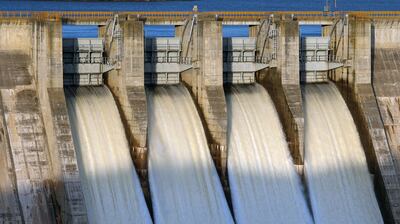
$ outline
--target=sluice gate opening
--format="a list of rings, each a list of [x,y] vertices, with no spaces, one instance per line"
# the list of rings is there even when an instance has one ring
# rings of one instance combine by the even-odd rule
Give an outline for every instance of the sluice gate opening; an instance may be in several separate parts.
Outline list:
[[[249,26],[241,26],[246,29],[248,33],[244,36],[238,36],[240,35],[244,35],[243,33],[229,37],[223,37],[223,80],[224,84],[251,84],[256,82],[256,78],[255,76],[256,72],[267,68],[274,67],[273,60],[276,60],[276,54],[277,34],[276,29],[268,28],[267,35],[262,37],[258,34],[255,36],[249,36]],[[224,26],[225,30],[231,26]],[[270,23],[269,21],[265,23]]]
[[[82,186],[83,195],[87,210],[87,216],[89,223],[109,224],[110,223],[142,223],[151,224],[152,222],[144,197],[137,174],[130,155],[129,147],[116,103],[109,89],[105,86],[86,86],[71,86],[65,87],[66,100],[71,126],[71,130],[76,151]]]
[[[96,86],[103,85],[103,74],[113,69],[114,67],[105,56],[104,41],[100,38],[72,38],[68,39],[63,39],[63,61],[64,65],[63,69],[64,75],[64,86]]]
[[[228,113],[228,169],[233,208],[235,219],[238,224],[253,223],[313,223],[311,213],[308,207],[302,184],[299,176],[295,169],[280,121],[274,104],[268,92],[260,84],[255,83],[248,85],[233,85],[227,86],[225,91]]]
[[[190,57],[186,57],[182,55],[182,45],[181,40],[177,37],[149,37],[145,39],[145,84],[152,85],[165,85],[180,84],[180,73],[192,68],[192,63]]]
[[[330,81],[328,75],[330,71],[343,67],[345,63],[337,54],[337,47],[333,40],[331,42],[331,36],[336,28],[336,26],[332,26],[330,33],[322,33],[323,26],[313,25],[315,28],[319,27],[321,33],[313,33],[309,35],[306,34],[300,38],[300,83],[322,83]]]

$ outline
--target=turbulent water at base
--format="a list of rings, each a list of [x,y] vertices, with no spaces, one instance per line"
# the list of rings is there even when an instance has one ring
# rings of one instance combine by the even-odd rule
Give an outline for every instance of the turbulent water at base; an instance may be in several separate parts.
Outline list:
[[[202,124],[188,90],[182,86],[159,86],[147,90],[149,118],[148,136],[149,146],[149,178],[155,222],[175,224],[233,223],[232,219],[219,178],[211,158]]]
[[[228,110],[228,171],[235,219],[238,224],[253,223],[251,224],[274,223],[290,224],[312,223],[312,219],[302,190],[300,178],[295,170],[278,115],[273,103],[267,92],[262,86],[256,84],[243,86],[233,86],[227,89],[226,95]]]
[[[333,84],[310,84],[303,87],[303,95],[305,115],[305,172],[311,204],[315,222],[324,224],[351,223],[375,224],[383,222],[374,192],[373,185],[367,166],[366,158],[355,124],[349,111],[339,92]]]
[[[93,224],[126,223],[152,223],[141,189],[140,183],[135,171],[131,158],[123,127],[117,107],[109,90],[104,87],[80,87],[78,88],[65,88],[66,96],[74,142],[76,149],[79,169],[88,216],[89,222]]]

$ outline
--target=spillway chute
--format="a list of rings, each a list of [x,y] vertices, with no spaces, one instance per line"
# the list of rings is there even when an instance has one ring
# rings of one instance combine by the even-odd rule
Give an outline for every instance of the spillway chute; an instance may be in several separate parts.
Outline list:
[[[379,208],[370,174],[368,170],[366,158],[356,127],[350,112],[335,85],[331,83],[324,84],[308,84],[303,87],[303,98],[305,114],[305,175],[314,218],[316,223],[383,223],[382,216]]]
[[[118,110],[111,93],[106,87],[65,87],[68,110],[70,118],[74,143],[77,153],[78,164],[88,216],[89,222],[94,224],[125,223],[143,223],[148,224],[152,223],[136,172],[129,151],[128,144]]]
[[[210,155],[205,134],[195,106],[187,89],[180,85],[151,87],[147,89],[149,113],[149,127],[148,131],[149,147],[149,178],[155,223],[234,223],[217,173]]]
[[[237,223],[313,223],[312,218],[304,194],[300,179],[295,169],[277,112],[271,99],[266,90],[259,84],[242,85],[227,87],[226,95],[228,110],[228,170],[234,214]]]

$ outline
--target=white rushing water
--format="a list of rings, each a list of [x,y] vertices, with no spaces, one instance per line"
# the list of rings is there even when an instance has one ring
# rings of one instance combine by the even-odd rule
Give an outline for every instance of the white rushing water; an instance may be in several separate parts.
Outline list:
[[[383,223],[380,212],[374,192],[373,185],[369,171],[368,171],[366,159],[355,124],[347,107],[339,92],[333,84],[314,84],[306,85],[303,89],[303,98],[305,114],[305,171],[314,219],[316,223],[332,224],[343,223],[355,223],[372,224]]]
[[[229,210],[217,172],[212,162],[202,124],[188,90],[182,86],[160,86],[147,90],[148,100],[149,122],[148,132],[149,150],[149,177],[155,223],[161,223],[176,224],[233,223],[232,217]]]
[[[66,96],[74,142],[77,153],[78,164],[88,216],[89,222],[93,224],[107,224],[114,223],[118,224],[131,223],[152,223],[144,198],[137,175],[134,168],[124,130],[118,110],[110,91],[105,87],[80,87],[78,88],[65,88]]]
[[[226,95],[228,110],[228,171],[235,219],[238,224],[252,223],[252,224],[275,223],[289,224],[312,223],[312,218],[308,208],[299,177],[293,163],[277,112],[271,99],[266,90],[258,84],[242,86],[233,86],[228,89]]]

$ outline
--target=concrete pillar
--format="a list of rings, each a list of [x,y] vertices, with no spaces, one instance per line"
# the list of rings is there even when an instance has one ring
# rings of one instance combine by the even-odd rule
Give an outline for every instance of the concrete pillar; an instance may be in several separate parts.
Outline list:
[[[175,35],[176,37],[180,37],[182,38],[184,33],[185,27],[184,25],[178,25],[176,26],[175,27]]]
[[[149,199],[149,189],[147,177],[148,166],[147,162],[147,103],[144,82],[144,26],[143,21],[131,20],[120,21],[120,27],[122,30],[122,49],[118,50],[117,41],[113,41],[111,48],[107,53],[110,58],[115,58],[119,52],[121,59],[121,68],[117,70],[113,70],[106,75],[106,83],[115,97],[118,106],[121,112],[121,116],[123,121],[131,149],[132,149],[132,155],[136,169],[139,175],[144,193],[147,199]]]
[[[370,172],[375,175],[375,186],[382,212],[385,222],[389,223],[400,222],[400,213],[399,209],[400,197],[400,184],[398,176],[398,166],[395,159],[396,151],[390,149],[385,131],[385,127],[381,117],[382,111],[379,104],[379,98],[374,97],[378,89],[375,88],[375,93],[372,85],[371,70],[371,49],[374,43],[371,33],[371,21],[354,18],[350,18],[349,21],[343,21],[338,24],[339,28],[344,26],[343,36],[340,38],[339,34],[340,30],[336,31],[335,43],[338,47],[338,55],[347,60],[348,68],[339,69],[333,72],[332,77],[339,88],[352,114],[361,138],[360,138],[365,151]],[[375,79],[382,80],[378,77],[374,79],[374,88],[375,86]],[[377,62],[375,58],[375,64],[379,64],[383,61]]]
[[[249,37],[257,37],[257,36],[259,32],[260,26],[258,25],[250,25],[249,28]]]
[[[98,37],[104,37],[106,35],[107,29],[106,31],[107,26],[101,25],[103,26],[98,26]]]
[[[52,164],[53,180],[53,185],[56,198],[55,210],[63,223],[87,223],[87,216],[85,202],[79,175],[79,171],[75,148],[73,142],[67,107],[63,87],[62,36],[62,26],[61,21],[39,21],[35,23],[35,41],[34,54],[36,55],[33,60],[34,64],[37,86],[45,130]]]
[[[214,20],[216,18],[199,18],[199,19],[193,31],[193,37],[192,46],[190,51],[193,63],[193,69],[182,74],[182,79],[185,84],[188,85],[191,92],[196,101],[200,111],[200,115],[205,125],[206,133],[211,153],[213,159],[226,193],[228,190],[227,167],[227,111],[223,85],[223,60],[222,37],[222,22]]]
[[[355,84],[371,84],[371,22],[368,21],[350,20],[350,33],[351,31],[350,48],[354,48],[353,67],[356,74],[354,78]]]
[[[286,135],[288,144],[295,164],[298,165],[303,165],[304,145],[304,119],[300,86],[299,63],[299,26],[297,21],[287,20],[275,21],[275,25],[278,33],[278,47],[277,52],[276,67],[271,68],[260,71],[256,75],[257,81],[267,89],[273,100],[277,110]],[[266,38],[262,36],[268,35],[265,30],[264,31],[265,35],[261,35],[260,38]],[[261,27],[261,29],[268,29],[266,27]],[[250,33],[256,33],[255,31]],[[260,51],[263,49],[257,49]]]
[[[0,66],[0,75],[2,80],[0,97],[2,102],[1,117],[4,117],[5,130],[8,136],[9,155],[7,164],[12,164],[15,177],[16,192],[18,196],[20,208],[22,212],[21,216],[24,223],[54,223],[54,203],[51,184],[52,176],[51,163],[40,105],[36,83],[37,81],[35,75],[36,68],[34,63],[36,56],[36,22],[25,20],[19,20],[17,21],[2,21],[0,24],[0,31],[2,34],[0,38],[0,58],[2,62]],[[18,215],[14,219],[19,219],[18,212],[14,210],[14,215]]]

